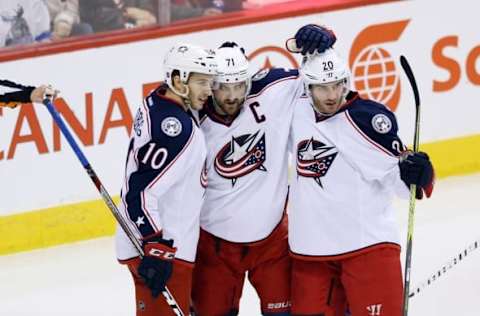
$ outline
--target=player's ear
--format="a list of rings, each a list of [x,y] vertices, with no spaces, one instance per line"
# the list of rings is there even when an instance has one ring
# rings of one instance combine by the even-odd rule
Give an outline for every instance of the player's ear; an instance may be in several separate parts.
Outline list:
[[[185,92],[186,88],[181,79],[178,71],[174,71],[172,74],[172,84],[175,89],[180,92],[183,93]]]
[[[346,96],[349,91],[348,82],[348,80],[346,79],[344,79],[344,83],[343,90],[342,92],[344,93],[342,94]]]

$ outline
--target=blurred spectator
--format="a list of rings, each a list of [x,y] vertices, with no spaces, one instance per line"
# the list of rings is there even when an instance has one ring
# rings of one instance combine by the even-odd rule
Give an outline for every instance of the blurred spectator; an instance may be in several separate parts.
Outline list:
[[[95,32],[108,31],[118,29],[144,26],[154,24],[156,23],[156,19],[154,7],[154,0],[80,0],[80,17],[81,21],[90,24],[93,28]]]
[[[79,11],[79,0],[48,0],[46,2],[50,15],[52,23],[52,40],[61,39],[66,37],[93,33],[93,29],[89,24],[80,22]]]
[[[192,0],[172,0],[171,7],[171,22],[195,17],[219,15],[219,14],[223,13],[225,5],[225,1],[221,0],[208,0],[204,1]],[[232,0],[235,2],[236,0]]]
[[[233,11],[242,10],[243,8],[243,2],[247,0],[191,0],[191,2],[198,6],[206,8],[211,7],[217,8],[221,8],[223,12],[229,12]]]
[[[50,30],[50,17],[45,3],[41,0],[0,0],[0,47],[24,44],[49,40],[51,35]]]

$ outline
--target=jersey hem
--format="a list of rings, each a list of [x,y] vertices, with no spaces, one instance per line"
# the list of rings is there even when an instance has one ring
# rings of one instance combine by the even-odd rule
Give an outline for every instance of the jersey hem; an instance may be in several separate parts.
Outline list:
[[[140,263],[140,259],[141,260],[139,256],[135,256],[127,259],[117,259],[118,262],[123,265],[128,265],[138,263],[136,262]],[[193,268],[195,265],[195,263],[184,259],[176,258],[174,260],[175,265],[176,264],[178,264],[189,268]]]
[[[275,226],[271,232],[265,237],[255,241],[243,242],[238,242],[227,240],[217,236],[212,233],[205,230],[205,229],[201,228],[202,233],[204,233],[210,236],[214,239],[218,240],[223,243],[231,244],[235,245],[254,246],[262,245],[263,244],[274,234],[278,231],[279,231],[283,223],[288,224],[288,217],[285,211],[284,212],[280,221]]]
[[[386,248],[392,248],[396,249],[401,250],[401,246],[399,244],[392,242],[383,242],[367,246],[366,247],[339,254],[329,255],[309,255],[296,253],[290,249],[289,251],[291,257],[298,260],[309,261],[330,261],[347,259],[356,256],[370,252],[377,249]]]

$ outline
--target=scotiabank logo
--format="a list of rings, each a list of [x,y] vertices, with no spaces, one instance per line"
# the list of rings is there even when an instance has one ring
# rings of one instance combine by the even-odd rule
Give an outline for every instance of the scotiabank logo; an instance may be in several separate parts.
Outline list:
[[[353,86],[363,97],[375,100],[386,105],[393,111],[397,108],[400,98],[401,87],[399,74],[394,60],[388,50],[380,46],[383,44],[397,41],[400,37],[410,20],[402,20],[388,23],[373,25],[366,28],[359,33],[353,42],[350,52],[349,61],[349,65],[352,72],[352,76]]]

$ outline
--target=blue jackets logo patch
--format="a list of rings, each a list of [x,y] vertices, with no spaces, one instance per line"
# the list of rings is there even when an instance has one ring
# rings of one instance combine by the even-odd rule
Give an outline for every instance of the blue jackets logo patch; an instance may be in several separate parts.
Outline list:
[[[321,177],[325,176],[332,164],[335,158],[338,153],[335,149],[335,147],[330,147],[319,141],[312,139],[300,141],[297,147],[297,174],[304,177],[313,178],[322,189]]]
[[[266,155],[265,134],[260,135],[260,130],[252,134],[247,134],[236,137],[232,137],[232,140],[223,146],[215,157],[214,167],[217,173],[221,176],[232,181],[232,186],[234,186],[238,178],[257,170],[266,171],[266,169],[263,165],[266,159]]]

